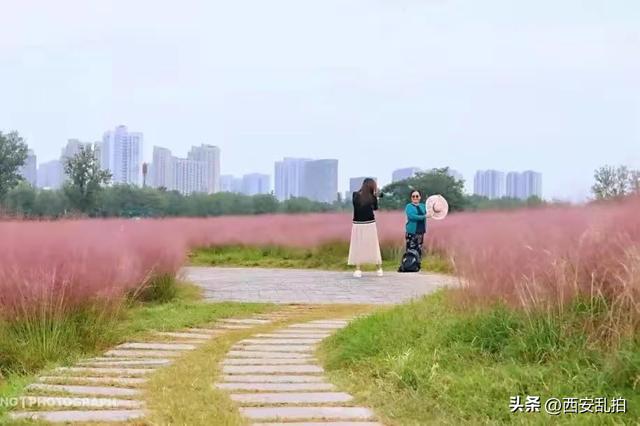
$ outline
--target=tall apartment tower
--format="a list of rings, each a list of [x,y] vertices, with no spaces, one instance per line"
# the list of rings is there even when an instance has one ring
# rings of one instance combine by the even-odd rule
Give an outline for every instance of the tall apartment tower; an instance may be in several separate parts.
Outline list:
[[[151,186],[158,188],[164,188],[168,190],[173,190],[174,188],[173,180],[174,176],[173,167],[173,157],[170,150],[162,147],[154,146],[153,151]]]
[[[303,196],[312,200],[322,202],[329,203],[336,202],[338,190],[338,160],[334,159],[323,159],[305,162],[304,173]]]
[[[270,191],[270,176],[266,174],[255,173],[251,174],[243,175],[242,184],[242,193],[247,195],[268,194]]]
[[[510,198],[521,198],[521,192],[520,194],[521,184],[521,177],[520,173],[516,172],[508,172],[506,178],[506,196]]]
[[[111,172],[113,183],[126,184],[141,186],[142,182],[143,138],[143,134],[138,132],[129,132],[126,126],[117,126],[113,131],[108,131],[104,133],[102,145],[102,155],[101,162],[102,168]]]
[[[532,196],[536,196],[542,199],[542,174],[531,170],[527,170],[522,173],[520,178],[521,180],[521,198],[526,199]]]
[[[204,161],[199,161],[188,159],[177,158],[173,157],[173,188],[184,195],[188,195],[197,192],[202,192],[206,193],[208,188],[208,163]]]
[[[476,172],[474,180],[474,194],[480,195],[491,199],[502,198],[505,194],[505,184],[504,173],[496,170],[490,170],[482,171],[480,170]]]
[[[276,196],[280,201],[284,201],[294,197],[302,197],[304,192],[305,176],[306,165],[311,161],[310,159],[285,157],[283,160],[275,163],[275,192]]]
[[[192,147],[191,151],[188,154],[188,159],[195,161],[198,161],[206,163],[206,179],[207,183],[205,192],[210,193],[215,193],[220,191],[220,149],[216,146],[203,144],[198,147]]]

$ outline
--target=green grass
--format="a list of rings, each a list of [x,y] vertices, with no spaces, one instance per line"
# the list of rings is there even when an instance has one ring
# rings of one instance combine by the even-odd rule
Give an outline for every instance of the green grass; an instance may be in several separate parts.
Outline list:
[[[319,269],[328,270],[349,270],[354,268],[347,265],[349,247],[348,243],[332,243],[313,248],[291,248],[275,246],[261,247],[237,246],[216,246],[197,249],[191,252],[189,258],[192,266],[225,266],[248,267],[277,268]],[[382,245],[383,270],[388,271],[394,271],[398,269],[405,248],[391,245]],[[425,255],[422,261],[422,271],[427,271],[447,273],[451,271],[451,266],[443,259],[434,255]],[[364,266],[364,270],[375,270],[375,265]]]
[[[168,291],[176,293],[169,302],[147,302],[133,301],[120,307],[118,311],[107,314],[97,311],[85,310],[55,319],[33,323],[0,324],[0,399],[14,397],[22,393],[25,385],[29,383],[39,371],[61,365],[70,365],[80,358],[96,355],[117,344],[130,339],[141,338],[154,331],[168,331],[210,323],[219,318],[238,316],[247,316],[254,313],[270,311],[276,307],[267,304],[209,303],[201,301],[200,291],[197,287],[183,283]],[[0,404],[0,424],[8,408]],[[166,282],[164,286],[163,294],[167,294]]]
[[[614,350],[589,339],[584,327],[586,317],[592,317],[580,303],[563,315],[542,313],[530,316],[498,305],[477,310],[455,306],[450,292],[442,291],[420,301],[396,307],[359,320],[325,342],[319,353],[333,380],[342,387],[354,393],[359,401],[374,408],[388,425],[567,424],[637,424],[640,416],[640,338],[629,338]],[[541,413],[509,413],[509,396],[539,395],[543,401],[551,397],[627,397],[629,411],[626,415],[598,414],[565,415],[554,417]]]

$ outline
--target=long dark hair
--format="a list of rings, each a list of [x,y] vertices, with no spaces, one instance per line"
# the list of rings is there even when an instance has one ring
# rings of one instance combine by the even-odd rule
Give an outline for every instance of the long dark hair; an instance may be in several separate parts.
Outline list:
[[[373,203],[375,199],[376,195],[375,194],[377,190],[377,184],[375,180],[371,178],[365,178],[359,192],[359,199],[360,205],[364,205]]]

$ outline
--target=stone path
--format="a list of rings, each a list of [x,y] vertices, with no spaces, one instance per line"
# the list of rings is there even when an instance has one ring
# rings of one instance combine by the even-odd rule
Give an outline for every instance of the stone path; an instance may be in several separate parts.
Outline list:
[[[203,287],[206,298],[213,301],[223,301],[318,304],[396,304],[427,294],[443,286],[458,284],[454,278],[446,275],[431,273],[409,273],[385,272],[385,277],[378,277],[373,273],[365,273],[362,278],[353,278],[351,272],[282,269],[233,268],[194,267],[185,267],[183,271],[186,279]]]
[[[249,329],[295,315],[296,307],[289,307],[275,313],[260,315],[247,319],[223,319],[214,324],[214,328],[191,328],[176,332],[157,332],[151,340],[123,343],[106,352],[102,356],[81,361],[72,367],[60,367],[38,378],[35,383],[27,387],[27,393],[19,401],[20,411],[14,411],[9,414],[12,419],[29,419],[56,422],[72,423],[101,422],[124,422],[143,418],[145,414],[145,406],[140,389],[157,369],[171,365],[178,357],[220,335],[234,330]]]
[[[313,354],[316,345],[336,330],[347,325],[347,320],[318,320],[294,325],[273,332],[254,335],[237,343],[231,350],[223,362],[221,380],[215,386],[229,393],[231,399],[238,404],[241,414],[256,426],[381,426],[371,410],[354,404],[352,395],[339,391],[324,378],[323,371]]]

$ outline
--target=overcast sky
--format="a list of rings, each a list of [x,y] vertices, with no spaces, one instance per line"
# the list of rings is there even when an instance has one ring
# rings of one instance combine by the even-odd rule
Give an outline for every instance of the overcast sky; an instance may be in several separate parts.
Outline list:
[[[452,166],[472,182],[476,169],[522,170],[531,169],[543,172],[544,197],[581,197],[588,193],[594,168],[607,163],[640,167],[640,1],[636,0],[422,0],[315,0],[154,1],[2,0],[0,34],[0,131],[19,130],[42,162],[56,158],[67,139],[100,140],[104,131],[122,123],[145,134],[145,156],[150,161],[153,144],[166,147],[183,157],[192,144],[216,144],[222,149],[222,173],[238,175],[251,172],[273,173],[273,162],[284,156],[340,159],[340,190],[346,190],[350,176],[372,175],[387,184],[394,168]]]

